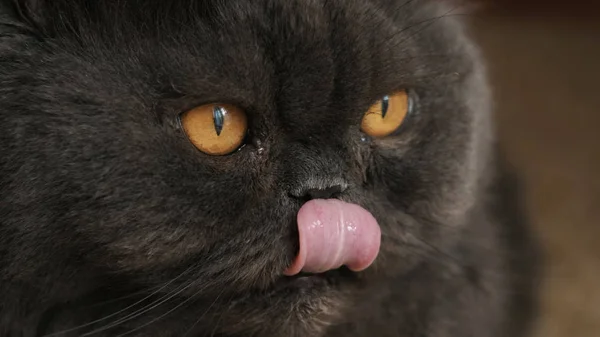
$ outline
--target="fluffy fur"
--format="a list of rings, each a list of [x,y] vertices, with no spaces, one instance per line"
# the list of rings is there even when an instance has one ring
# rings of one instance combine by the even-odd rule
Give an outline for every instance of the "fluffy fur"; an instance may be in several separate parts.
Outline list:
[[[69,1],[65,0],[0,0],[0,336],[214,336],[292,336],[516,337],[526,329],[530,288],[527,263],[533,254],[509,179],[501,170],[494,150],[490,95],[480,57],[447,7],[429,0],[258,0],[254,1],[176,0]],[[376,263],[365,272],[354,274],[343,268],[326,274],[319,281],[281,277],[298,249],[295,216],[304,199],[293,196],[312,188],[323,188],[342,182],[347,188],[338,198],[361,205],[372,212],[382,226],[382,248]],[[178,127],[177,118],[182,111],[213,101],[233,102],[247,111],[251,128],[247,143],[239,152],[223,157],[206,156],[192,147]],[[378,141],[360,133],[360,117],[374,101],[397,89],[410,89],[416,108],[396,135]]]

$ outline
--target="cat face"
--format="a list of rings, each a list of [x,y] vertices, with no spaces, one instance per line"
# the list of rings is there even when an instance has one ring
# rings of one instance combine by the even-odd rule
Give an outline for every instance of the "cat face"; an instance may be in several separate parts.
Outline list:
[[[338,316],[362,288],[404,272],[428,257],[428,245],[442,245],[451,239],[470,205],[484,163],[488,123],[488,98],[475,52],[450,17],[440,18],[450,11],[433,1],[314,1],[266,0],[246,2],[220,1],[71,2],[66,1],[19,1],[7,33],[0,38],[0,125],[1,163],[0,229],[14,240],[1,242],[15,259],[29,259],[26,265],[7,264],[2,268],[21,268],[13,274],[34,277],[41,265],[52,266],[57,278],[48,282],[61,282],[60,270],[73,261],[96,277],[111,275],[143,288],[166,285],[162,290],[213,303],[211,313],[197,325],[209,325],[213,314],[221,318],[221,331],[315,331]],[[316,189],[323,198],[335,198],[362,206],[376,217],[382,234],[380,254],[372,266],[360,274],[341,268],[317,277],[283,277],[298,251],[297,213]],[[244,116],[243,137],[226,152],[215,156],[192,142],[181,116],[207,104],[227,104]],[[386,137],[371,137],[360,125],[372,105],[397,92],[407,92],[408,113],[399,127]]]

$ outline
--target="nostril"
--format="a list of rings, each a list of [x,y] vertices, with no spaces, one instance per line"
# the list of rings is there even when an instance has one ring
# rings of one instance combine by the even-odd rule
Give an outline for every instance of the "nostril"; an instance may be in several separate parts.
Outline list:
[[[337,198],[343,192],[342,185],[336,185],[323,188],[313,188],[305,190],[304,194],[302,197],[309,200],[316,199],[324,199]]]

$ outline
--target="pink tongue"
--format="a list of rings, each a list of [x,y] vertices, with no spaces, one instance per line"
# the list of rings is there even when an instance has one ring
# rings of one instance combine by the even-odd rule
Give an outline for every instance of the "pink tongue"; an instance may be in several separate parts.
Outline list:
[[[344,265],[354,271],[360,271],[365,269],[373,263],[379,251],[381,236],[380,228],[373,216],[366,210],[357,205],[346,203],[336,199],[329,200],[312,200],[304,204],[299,211],[297,221],[299,233],[300,247],[298,255],[293,263],[283,274],[292,276],[297,274],[301,271],[312,273],[319,273],[338,268]]]

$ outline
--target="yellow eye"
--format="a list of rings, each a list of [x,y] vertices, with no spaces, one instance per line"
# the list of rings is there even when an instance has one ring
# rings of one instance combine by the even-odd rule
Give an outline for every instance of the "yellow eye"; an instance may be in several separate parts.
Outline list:
[[[388,136],[398,129],[401,126],[409,111],[409,100],[408,93],[404,90],[402,90],[384,98],[369,108],[362,120],[361,127],[362,131],[370,136],[377,138]]]
[[[208,104],[193,109],[186,112],[181,116],[181,124],[187,136],[194,146],[204,153],[211,155],[226,155],[231,153],[241,146],[247,134],[247,116],[243,110],[235,106],[227,104]]]

